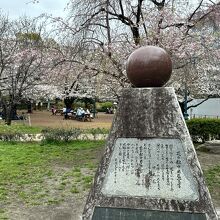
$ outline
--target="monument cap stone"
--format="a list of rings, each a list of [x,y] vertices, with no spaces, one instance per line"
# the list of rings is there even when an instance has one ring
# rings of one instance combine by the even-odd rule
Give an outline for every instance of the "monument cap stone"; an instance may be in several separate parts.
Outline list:
[[[127,75],[131,83],[136,87],[160,87],[164,85],[169,79],[171,75],[172,69],[172,63],[170,58],[167,52],[163,49],[159,47],[153,46],[146,46],[140,48],[136,50],[129,56],[126,67]]]

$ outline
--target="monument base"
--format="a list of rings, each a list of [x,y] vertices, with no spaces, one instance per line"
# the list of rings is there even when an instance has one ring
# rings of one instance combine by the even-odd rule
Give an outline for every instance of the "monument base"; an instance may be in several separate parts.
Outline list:
[[[107,142],[106,149],[99,167],[96,174],[93,187],[90,192],[89,196],[84,209],[83,220],[114,220],[147,219],[152,220],[167,219],[218,220],[217,215],[208,190],[205,183],[200,165],[173,88],[130,88],[123,91]],[[117,216],[126,216],[122,218]],[[138,216],[138,218],[129,216]]]
[[[206,220],[206,217],[204,213],[191,213],[171,212],[153,211],[147,210],[127,209],[116,208],[96,207],[94,211],[94,212],[92,220],[101,220],[105,219],[112,220],[178,220]]]

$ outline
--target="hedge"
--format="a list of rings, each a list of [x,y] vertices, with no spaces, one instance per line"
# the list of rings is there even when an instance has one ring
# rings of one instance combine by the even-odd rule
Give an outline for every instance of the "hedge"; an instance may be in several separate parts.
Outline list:
[[[186,122],[193,142],[203,142],[203,143],[208,140],[219,139],[220,139],[220,119],[201,118],[197,118],[195,119],[187,120]]]
[[[113,103],[111,102],[106,102],[102,103],[99,103],[99,105],[100,107],[96,109],[100,112],[106,112],[107,110],[107,108],[109,108],[113,107]]]

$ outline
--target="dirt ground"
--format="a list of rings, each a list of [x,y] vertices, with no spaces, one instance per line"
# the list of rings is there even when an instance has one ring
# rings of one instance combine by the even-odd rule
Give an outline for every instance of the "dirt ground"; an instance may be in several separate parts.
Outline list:
[[[34,126],[50,127],[55,128],[68,128],[72,127],[84,129],[95,128],[105,128],[109,129],[111,126],[112,121],[113,117],[113,114],[98,113],[96,118],[94,120],[93,118],[91,122],[86,121],[84,122],[81,121],[68,119],[69,120],[64,120],[64,117],[60,115],[51,115],[51,112],[47,111],[34,111],[31,115],[30,113],[31,125]],[[25,122],[28,123],[28,120]]]
[[[17,204],[17,203],[7,208],[12,211],[8,212],[8,213],[10,217],[10,220],[81,220],[81,215],[82,211],[85,201],[86,196],[84,192],[83,194],[79,194],[67,199],[63,202],[58,205],[43,206],[39,206],[27,207],[22,204]]]

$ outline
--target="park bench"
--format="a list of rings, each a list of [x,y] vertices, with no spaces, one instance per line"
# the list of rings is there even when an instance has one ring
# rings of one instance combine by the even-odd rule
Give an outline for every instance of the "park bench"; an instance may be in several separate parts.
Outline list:
[[[75,116],[75,119],[81,121],[85,122],[86,121],[90,121],[91,122],[92,117],[91,119],[90,114],[86,114],[83,116]]]
[[[59,114],[61,115],[65,114],[63,112],[63,109],[58,109],[55,111],[55,115]]]

